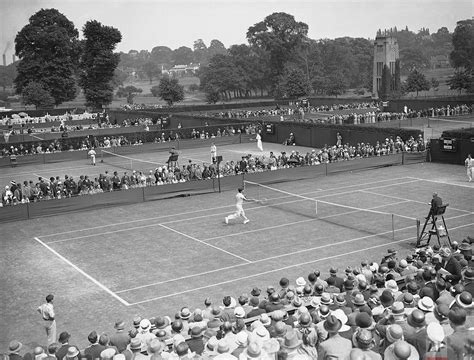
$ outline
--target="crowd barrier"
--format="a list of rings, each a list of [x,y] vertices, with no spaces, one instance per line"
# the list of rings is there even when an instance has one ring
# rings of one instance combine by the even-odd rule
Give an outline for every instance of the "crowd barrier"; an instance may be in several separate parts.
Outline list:
[[[38,218],[89,210],[104,209],[109,207],[135,204],[162,199],[223,191],[235,189],[243,184],[244,180],[265,184],[310,179],[342,172],[368,170],[382,167],[409,164],[426,161],[426,152],[405,153],[369,158],[311,166],[306,166],[261,172],[242,174],[227,177],[181,183],[139,188],[61,199],[56,199],[4,207],[0,207],[0,223]]]

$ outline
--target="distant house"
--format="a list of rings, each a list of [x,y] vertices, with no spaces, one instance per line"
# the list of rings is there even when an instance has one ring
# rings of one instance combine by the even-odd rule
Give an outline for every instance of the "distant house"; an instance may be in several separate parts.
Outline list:
[[[430,60],[430,64],[432,69],[441,68],[446,68],[450,67],[450,63],[448,55],[438,55],[434,56],[431,56]]]
[[[171,68],[172,69],[166,70],[162,68],[162,74],[167,75],[174,77],[178,77],[191,76],[195,75],[197,71],[200,67],[200,64],[194,64],[192,63],[188,65],[176,65]]]

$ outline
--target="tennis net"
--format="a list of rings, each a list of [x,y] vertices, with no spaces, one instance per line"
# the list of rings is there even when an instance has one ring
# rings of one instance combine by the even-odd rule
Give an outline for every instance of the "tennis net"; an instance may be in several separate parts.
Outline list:
[[[327,224],[345,228],[351,230],[355,230],[364,234],[375,234],[395,240],[396,238],[396,233],[404,230],[416,232],[420,222],[416,218],[385,211],[379,211],[378,208],[387,208],[387,204],[377,206],[370,208],[361,208],[334,203],[298,194],[292,193],[265,185],[249,181],[244,181],[245,192],[248,199],[252,199],[263,206],[273,208],[283,212],[297,215],[297,220],[300,216],[304,218],[317,220]]]
[[[157,168],[164,165],[160,163],[144,160],[132,158],[127,156],[116,154],[102,149],[101,154],[101,163],[102,163],[118,168],[132,171],[132,170],[144,172],[148,172]]]

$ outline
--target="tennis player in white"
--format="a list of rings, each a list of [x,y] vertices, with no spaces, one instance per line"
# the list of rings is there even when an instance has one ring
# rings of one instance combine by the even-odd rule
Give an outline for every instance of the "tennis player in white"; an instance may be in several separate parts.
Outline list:
[[[96,151],[92,148],[91,148],[88,153],[88,154],[91,159],[91,165],[95,166],[96,164]]]
[[[465,161],[465,165],[467,172],[468,181],[471,182],[473,178],[474,159],[471,156],[469,153]]]
[[[233,214],[229,215],[225,217],[225,223],[228,224],[229,220],[233,220],[238,218],[241,217],[244,219],[243,222],[245,224],[249,222],[250,220],[246,217],[245,212],[243,208],[243,202],[246,201],[253,201],[251,200],[246,198],[244,194],[243,193],[244,189],[242,188],[238,188],[238,192],[235,196],[236,200],[236,212]]]

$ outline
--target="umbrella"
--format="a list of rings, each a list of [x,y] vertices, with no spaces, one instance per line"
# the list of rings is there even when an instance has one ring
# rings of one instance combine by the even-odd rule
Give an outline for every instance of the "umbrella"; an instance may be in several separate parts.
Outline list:
[[[28,117],[28,114],[24,112],[20,112],[18,115],[21,117]]]

